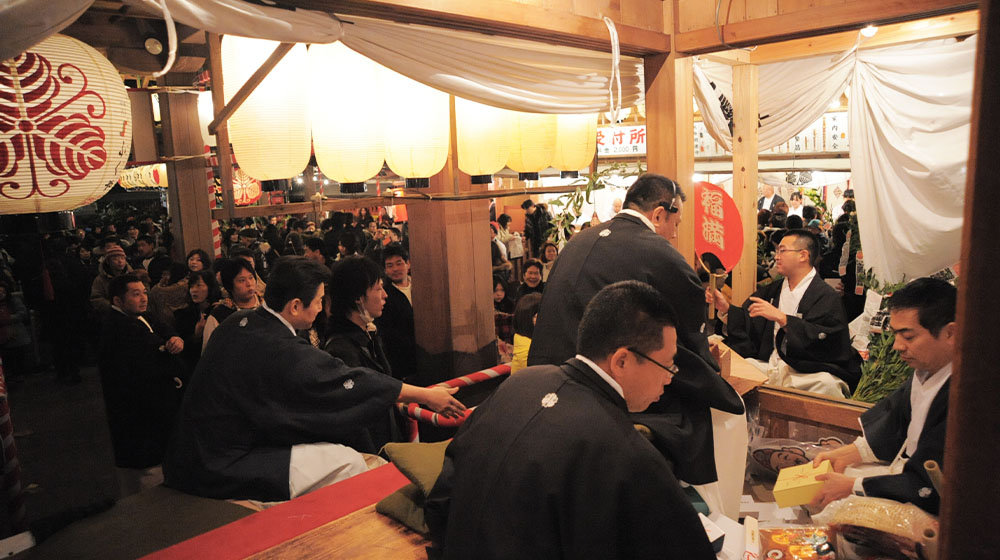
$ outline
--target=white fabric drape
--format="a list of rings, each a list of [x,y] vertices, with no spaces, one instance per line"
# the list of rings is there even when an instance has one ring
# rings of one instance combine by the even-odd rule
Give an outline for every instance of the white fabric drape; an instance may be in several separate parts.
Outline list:
[[[826,55],[760,66],[758,93],[760,122],[758,137],[759,150],[764,151],[785,142],[819,119],[828,108],[830,103],[843,92],[850,79],[854,60],[848,53],[834,56]],[[731,103],[733,99],[732,70],[730,66],[698,59],[693,66],[695,99],[710,135],[728,151],[732,151],[732,134],[729,127],[732,114]]]
[[[0,4],[0,61],[14,57],[73,23],[92,4],[94,0],[45,0],[43,9],[38,0],[2,0]]]
[[[611,54],[567,47],[556,47],[528,41],[496,37],[483,34],[348,16],[343,23],[328,14],[303,10],[289,10],[252,4],[239,0],[166,0],[167,7],[175,21],[212,32],[293,42],[326,43],[341,40],[352,49],[401,74],[429,86],[466,99],[513,110],[544,113],[590,113],[608,110],[608,94],[612,73]],[[622,106],[632,106],[642,98],[642,65],[639,59],[623,57],[621,61]],[[152,12],[160,12],[159,0],[129,0]]]
[[[976,40],[974,36],[962,42],[951,40],[859,51],[853,74],[852,93],[849,105],[850,154],[852,173],[865,266],[873,269],[877,277],[884,281],[900,281],[930,274],[959,261],[969,137]]]
[[[174,20],[197,29],[201,29],[217,33],[285,42],[328,43],[338,40],[342,35],[340,21],[323,12],[298,9],[291,10],[255,4],[241,0],[166,0],[166,6]],[[140,6],[143,10],[157,14],[161,14],[160,0],[126,0],[126,4]]]

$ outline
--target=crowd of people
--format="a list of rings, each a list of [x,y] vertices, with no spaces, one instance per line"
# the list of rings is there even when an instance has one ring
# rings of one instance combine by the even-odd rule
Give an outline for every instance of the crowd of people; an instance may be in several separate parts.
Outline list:
[[[366,367],[399,381],[415,376],[416,350],[405,224],[396,224],[384,212],[376,216],[364,208],[359,213],[337,212],[316,227],[314,223],[299,218],[235,221],[224,229],[221,258],[214,258],[209,248],[194,248],[180,260],[171,259],[171,238],[167,225],[150,218],[128,218],[121,224],[97,223],[64,232],[6,238],[0,257],[0,344],[5,376],[14,384],[39,365],[29,360],[32,342],[48,341],[59,382],[72,385],[81,382],[80,368],[96,363],[99,370],[122,493],[127,495],[162,481],[161,465],[186,386],[221,327],[230,316],[263,308],[274,268],[282,257],[300,257],[325,269],[324,283],[339,287],[327,291],[322,310],[298,336],[315,348],[322,349],[349,367]],[[373,443],[364,449],[372,453],[386,442],[400,439],[399,420],[387,407],[383,420],[369,426]],[[32,321],[29,309],[35,310],[37,321]]]

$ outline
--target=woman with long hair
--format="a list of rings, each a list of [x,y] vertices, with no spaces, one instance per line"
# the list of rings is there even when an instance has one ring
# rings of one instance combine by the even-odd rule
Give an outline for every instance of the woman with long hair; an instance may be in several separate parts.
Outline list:
[[[192,372],[201,354],[203,333],[207,318],[213,304],[221,298],[221,291],[217,283],[214,272],[210,268],[192,272],[187,276],[188,291],[188,305],[174,311],[174,320],[177,333],[184,341],[184,348],[182,356]]]

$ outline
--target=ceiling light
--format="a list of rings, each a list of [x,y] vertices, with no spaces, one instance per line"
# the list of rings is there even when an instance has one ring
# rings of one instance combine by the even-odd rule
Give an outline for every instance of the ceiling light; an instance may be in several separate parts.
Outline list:
[[[866,26],[868,27],[863,28],[860,32],[864,37],[869,38],[873,37],[878,31],[878,27],[871,25]]]

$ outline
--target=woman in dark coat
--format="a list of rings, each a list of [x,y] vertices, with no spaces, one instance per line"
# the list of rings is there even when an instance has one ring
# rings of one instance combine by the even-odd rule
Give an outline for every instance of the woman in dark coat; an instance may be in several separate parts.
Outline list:
[[[374,319],[381,316],[387,296],[382,284],[382,271],[378,265],[369,259],[358,255],[343,257],[333,265],[330,283],[330,289],[326,291],[329,303],[329,317],[327,327],[327,338],[324,349],[333,356],[339,358],[349,367],[365,367],[391,376],[392,372],[380,338],[373,324]],[[358,451],[375,453],[386,443],[401,440],[399,420],[394,410],[390,410],[384,421],[373,424],[368,429],[372,439],[371,449],[358,449]]]
[[[221,291],[211,269],[192,272],[188,277],[188,305],[174,311],[175,326],[177,333],[184,341],[184,348],[181,355],[192,373],[197,364],[203,344],[202,337],[207,316],[213,304],[221,298]]]

